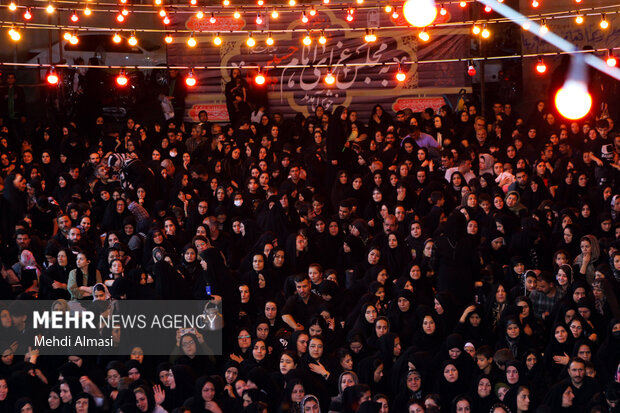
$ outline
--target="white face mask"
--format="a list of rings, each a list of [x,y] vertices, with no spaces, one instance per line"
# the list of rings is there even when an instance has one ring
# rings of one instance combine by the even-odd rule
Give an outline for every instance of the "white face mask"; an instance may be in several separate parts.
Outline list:
[[[240,207],[243,203],[243,200],[234,200],[234,204],[236,207]]]

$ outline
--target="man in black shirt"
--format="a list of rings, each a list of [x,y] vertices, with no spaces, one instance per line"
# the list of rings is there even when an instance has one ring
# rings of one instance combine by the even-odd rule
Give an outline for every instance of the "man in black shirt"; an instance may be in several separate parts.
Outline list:
[[[311,293],[311,282],[309,278],[306,274],[299,274],[295,276],[296,294],[290,297],[286,302],[282,312],[282,318],[284,322],[294,330],[304,330],[309,321],[318,311],[319,306],[325,302],[320,296]]]

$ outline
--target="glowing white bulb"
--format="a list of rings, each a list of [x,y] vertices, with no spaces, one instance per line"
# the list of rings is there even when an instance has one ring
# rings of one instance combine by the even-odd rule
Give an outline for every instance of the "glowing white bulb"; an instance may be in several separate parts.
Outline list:
[[[433,0],[406,0],[403,6],[403,14],[408,23],[416,27],[425,27],[431,24],[435,19],[437,15],[437,8],[436,8]]]
[[[587,115],[591,108],[592,104],[592,98],[587,89],[587,85],[583,82],[569,79],[565,83],[555,96],[555,103],[557,108],[561,115],[568,119],[574,120],[579,119]]]

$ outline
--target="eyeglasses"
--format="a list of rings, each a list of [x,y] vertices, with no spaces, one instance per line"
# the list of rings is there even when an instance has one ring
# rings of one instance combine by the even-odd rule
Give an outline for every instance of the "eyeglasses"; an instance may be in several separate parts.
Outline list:
[[[238,339],[248,339],[252,337],[249,335],[245,335],[241,336],[242,335],[238,336]]]

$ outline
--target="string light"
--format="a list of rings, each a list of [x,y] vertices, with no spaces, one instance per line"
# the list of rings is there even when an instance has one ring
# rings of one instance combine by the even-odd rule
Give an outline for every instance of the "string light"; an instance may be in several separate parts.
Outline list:
[[[302,43],[307,46],[310,46],[312,42],[312,40],[310,36],[309,31],[304,38],[303,37]]]
[[[116,18],[117,22],[121,23],[124,22],[125,18],[121,13],[119,13]]]
[[[398,69],[395,77],[398,82],[402,82],[406,80],[406,75],[402,68],[400,64],[398,65]]]
[[[11,2],[8,7],[10,11],[15,11],[17,8],[17,4],[16,6],[15,2],[11,1]]]
[[[255,78],[255,83],[258,85],[262,85],[265,83],[266,79],[261,70],[259,66],[258,71],[258,72]]]
[[[191,69],[187,76],[185,80],[186,85],[190,87],[194,87],[197,83],[197,81],[195,77],[194,76],[193,69]]]
[[[79,40],[79,39],[75,33],[74,32],[69,40],[70,45],[71,44],[74,45],[78,44]]]
[[[162,4],[162,0],[156,0],[154,1],[155,5],[159,5],[158,6]]]
[[[129,39],[128,40],[129,45],[134,46],[136,46],[138,43],[138,41],[136,37],[135,36],[135,32],[132,32],[132,33]]]
[[[307,24],[309,20],[306,14],[304,13],[306,12],[302,12],[301,17],[301,22],[305,24],[306,22]]]
[[[433,0],[406,0],[403,6],[403,15],[409,24],[415,27],[425,27],[431,24],[435,19],[438,12]]]
[[[575,18],[576,25],[577,24],[582,24],[584,21],[584,17],[581,15],[577,15]]]
[[[275,9],[274,8],[271,14],[271,16],[273,19],[277,19],[279,16],[279,14],[277,10]]]
[[[473,61],[470,60],[468,63],[468,67],[467,74],[471,77],[472,77],[476,75],[476,70],[474,66]]]
[[[316,17],[317,11],[314,7],[315,6],[312,6],[309,11],[310,16],[314,17],[315,15]]]
[[[541,25],[539,29],[539,33],[542,35],[545,35],[548,31],[548,29],[545,18],[541,20]]]
[[[324,45],[326,44],[327,40],[325,36],[324,31],[321,31],[321,34],[318,40],[319,44]]]
[[[601,16],[601,20],[599,24],[600,28],[602,29],[606,29],[609,27],[609,23],[606,18],[605,14],[603,13]]]
[[[122,15],[126,17],[129,13],[129,11],[125,8],[123,8],[121,12]]]
[[[445,16],[447,14],[447,10],[445,8],[443,4],[442,3],[440,10],[440,15]]]
[[[481,36],[486,39],[490,37],[490,32],[487,28],[485,23],[481,32]]]
[[[226,7],[230,5],[230,1],[228,0],[223,0],[222,4]]]
[[[533,8],[538,8],[540,4],[538,1],[539,0],[533,0],[531,4]]]
[[[426,42],[430,40],[430,36],[428,32],[427,32],[425,28],[418,34],[418,36],[422,41]]]
[[[259,15],[261,14],[257,14],[257,16],[255,20],[255,21],[257,25],[261,25],[263,22],[263,20],[261,16]]]
[[[84,15],[86,16],[90,16],[92,13],[91,9],[87,6],[86,6],[83,11]]]
[[[25,20],[30,20],[32,17],[31,10],[29,6],[25,12],[24,12],[23,16]]]
[[[196,18],[198,19],[202,19],[204,16],[204,12],[201,10],[199,10],[196,14]]]
[[[364,3],[364,0],[356,0],[357,4],[361,4],[360,5]]]
[[[527,31],[528,30],[529,30],[531,26],[531,22],[528,20],[527,20],[522,24],[522,28]]]
[[[460,1],[459,5],[461,8],[465,8],[467,6],[467,2],[465,1]]]
[[[21,35],[18,30],[16,30],[13,26],[9,31],[8,33],[10,37],[13,41],[18,41],[21,39]]]
[[[393,9],[391,5],[387,4],[384,9],[387,14],[391,13]]]
[[[617,60],[614,55],[612,49],[609,49],[607,53],[606,64],[611,67],[615,67],[617,64]]]
[[[393,20],[394,19],[395,20],[399,18],[399,14],[395,8],[391,16]]]
[[[476,35],[480,34],[481,30],[480,26],[478,26],[475,22],[472,28],[472,32],[475,36]]]
[[[330,0],[323,0],[323,4],[327,5],[328,4],[330,3]]]
[[[128,84],[129,81],[125,74],[125,70],[121,70],[119,74],[116,78],[116,82],[119,86],[124,87]]]
[[[542,57],[538,57],[538,62],[536,66],[536,70],[539,74],[543,74],[546,72],[547,68],[547,67],[543,61]]]
[[[268,36],[266,39],[266,44],[269,46],[273,46],[275,42],[272,36],[272,33],[270,32],[269,31]]]
[[[294,7],[296,4],[296,0],[289,0],[288,4],[290,5],[288,6]]]
[[[485,6],[484,10],[487,14],[488,13],[492,12],[492,8],[491,7],[487,5],[488,6]]]
[[[216,35],[213,40],[214,45],[219,46],[221,46],[222,42],[222,40],[219,33],[216,33]]]
[[[197,0],[190,0],[190,5],[193,6],[197,5]]]
[[[239,19],[241,17],[241,13],[237,10],[236,9],[233,15],[233,16],[235,19]]]
[[[164,17],[168,14],[167,13],[165,9],[163,7],[159,12],[159,16],[163,18]]]
[[[163,24],[165,25],[169,25],[171,21],[170,20],[168,16],[165,16],[163,20]]]
[[[49,70],[46,77],[46,81],[51,85],[55,85],[59,82],[59,78],[53,66],[49,69]]]
[[[50,2],[46,8],[46,12],[49,14],[50,14],[54,13],[55,9],[53,5]]]
[[[251,33],[248,34],[248,39],[246,41],[246,45],[249,47],[254,47],[256,44],[256,42]]]
[[[364,37],[365,42],[369,43],[374,42],[377,40],[377,36],[375,35],[374,30],[366,29],[366,33]]]
[[[171,34],[169,32],[165,37],[164,39],[165,43],[170,44],[173,42],[173,38]]]
[[[213,12],[212,11],[209,21],[211,24],[215,24],[216,23],[216,19]]]
[[[70,40],[72,36],[71,32],[67,31],[66,30],[63,34],[63,39],[67,41],[71,41]]]
[[[587,70],[582,56],[574,54],[571,58],[571,64],[568,75],[566,80],[555,96],[555,105],[561,115],[568,119],[574,120],[579,119],[587,115],[592,106],[592,97],[588,91],[587,84]]]
[[[127,2],[127,0],[120,0],[121,5],[122,4],[126,4]]]
[[[117,44],[121,42],[122,40],[121,36],[117,33],[115,33],[112,39],[114,43],[118,43]]]
[[[354,18],[353,15],[354,12],[352,8],[350,8],[347,10],[347,14],[346,19],[348,22],[352,22]]]
[[[197,45],[197,41],[195,37],[193,31],[190,35],[190,36],[187,41],[187,44],[188,46],[193,48],[194,47]]]
[[[328,68],[327,74],[326,75],[324,79],[325,83],[329,85],[333,85],[334,84],[336,80],[332,72],[331,68]]]
[[[262,7],[264,4],[264,0],[257,0],[257,5]]]

